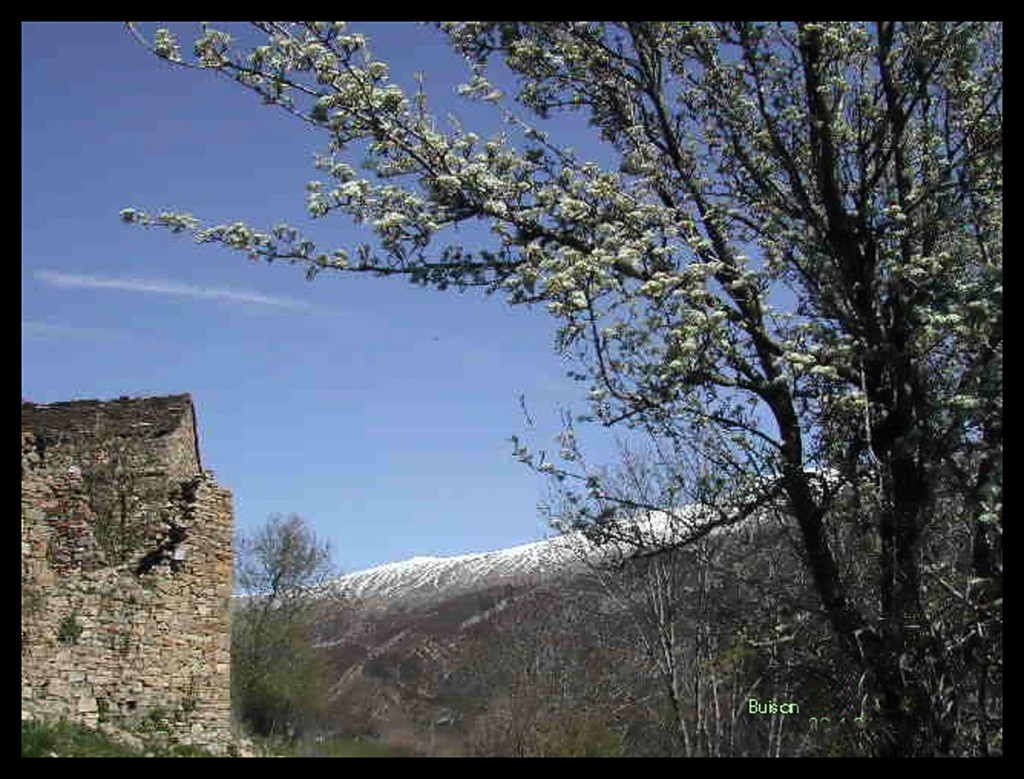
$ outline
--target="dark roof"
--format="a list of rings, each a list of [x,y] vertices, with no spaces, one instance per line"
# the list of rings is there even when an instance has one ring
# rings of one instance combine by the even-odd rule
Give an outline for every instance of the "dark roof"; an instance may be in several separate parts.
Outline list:
[[[178,428],[182,423],[186,410],[193,406],[190,394],[181,394],[161,397],[139,398],[122,397],[114,400],[83,400],[43,404],[22,402],[22,430],[31,432],[46,439],[55,440],[72,433],[93,434],[99,422],[106,434],[151,438],[166,434]]]

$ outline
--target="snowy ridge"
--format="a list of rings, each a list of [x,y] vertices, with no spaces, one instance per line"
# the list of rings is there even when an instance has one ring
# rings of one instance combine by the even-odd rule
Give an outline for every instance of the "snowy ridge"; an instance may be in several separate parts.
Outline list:
[[[360,599],[388,599],[413,596],[428,597],[433,594],[450,595],[497,585],[530,583],[584,564],[583,557],[577,549],[580,540],[561,536],[496,551],[473,553],[447,557],[421,556],[342,576],[332,584],[337,594]]]
[[[624,545],[608,544],[599,547],[589,542],[581,532],[574,532],[501,550],[445,557],[419,556],[342,576],[329,586],[339,595],[362,600],[375,599],[390,601],[398,598],[420,600],[451,596],[501,585],[538,583],[559,574],[579,571],[610,556],[621,556],[624,547],[635,551],[678,542],[694,531],[700,513],[691,506],[672,512],[645,512],[642,517],[616,524],[615,535],[628,540]]]

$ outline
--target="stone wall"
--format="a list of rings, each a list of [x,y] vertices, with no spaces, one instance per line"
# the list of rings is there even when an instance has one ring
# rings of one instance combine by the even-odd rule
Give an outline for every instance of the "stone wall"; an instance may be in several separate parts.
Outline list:
[[[209,472],[194,472],[182,478],[191,463],[198,467],[191,411],[182,429],[160,437],[168,459],[162,473],[150,478],[162,480],[163,490],[148,489],[145,503],[134,518],[144,530],[139,546],[126,560],[111,561],[93,531],[98,517],[84,487],[82,471],[65,455],[39,446],[32,432],[22,432],[22,708],[24,717],[67,717],[93,727],[103,722],[119,727],[147,726],[167,732],[184,742],[222,752],[230,741],[230,602],[233,584],[232,493],[218,486]]]
[[[167,463],[170,476],[176,479],[184,479],[203,470],[199,457],[196,436],[196,423],[194,411],[190,403],[184,412],[181,425],[163,436],[164,451],[163,455]]]

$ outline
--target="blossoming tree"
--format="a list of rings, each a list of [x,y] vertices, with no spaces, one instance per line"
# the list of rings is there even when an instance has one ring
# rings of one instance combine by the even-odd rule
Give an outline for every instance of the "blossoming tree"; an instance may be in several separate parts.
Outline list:
[[[219,243],[259,260],[296,262],[307,269],[406,277],[428,286],[484,286],[514,304],[542,304],[559,324],[557,347],[578,357],[599,423],[640,426],[665,439],[699,441],[731,504],[752,509],[768,500],[784,500],[824,613],[843,652],[861,668],[883,718],[880,751],[892,754],[989,750],[1000,725],[988,702],[1001,664],[1002,393],[1001,170],[1002,131],[1001,26],[983,23],[443,23],[440,27],[470,66],[464,98],[495,105],[506,130],[490,139],[434,118],[422,89],[410,95],[389,79],[388,66],[372,57],[365,37],[338,23],[254,23],[262,44],[239,49],[227,32],[203,25],[187,59],[171,31],[128,29],[156,55],[183,66],[214,71],[323,132],[328,145],[316,164],[324,180],[309,184],[308,209],[315,219],[343,213],[369,226],[376,239],[354,247],[321,247],[288,224],[262,230],[242,222],[207,226],[189,214],[122,211],[125,221],[191,233],[199,243]],[[858,522],[876,541],[870,598],[853,597],[826,531],[830,522]],[[557,111],[582,112],[619,161],[617,169],[604,169],[552,141],[534,122]],[[572,471],[577,452],[569,439],[562,466],[521,457],[561,478],[573,473],[583,479],[575,524],[598,529],[615,506],[597,474]],[[468,249],[447,240],[451,226],[482,219],[490,231],[491,244]],[[518,79],[513,102],[489,78],[489,63],[499,56]],[[692,529],[695,537],[744,513],[727,513]],[[354,149],[366,154],[362,171],[345,160]],[[941,536],[941,558],[929,556]]]

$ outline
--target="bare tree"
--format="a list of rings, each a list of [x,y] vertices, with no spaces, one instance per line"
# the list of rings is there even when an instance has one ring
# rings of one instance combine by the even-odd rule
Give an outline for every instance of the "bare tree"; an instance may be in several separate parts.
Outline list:
[[[294,514],[287,517],[274,515],[251,536],[240,540],[237,579],[242,595],[237,601],[233,617],[232,673],[233,703],[240,718],[259,735],[292,738],[311,728],[326,705],[328,685],[325,662],[314,647],[316,627],[319,617],[331,602],[323,599],[325,583],[333,572],[328,544],[319,541],[302,518]]]

